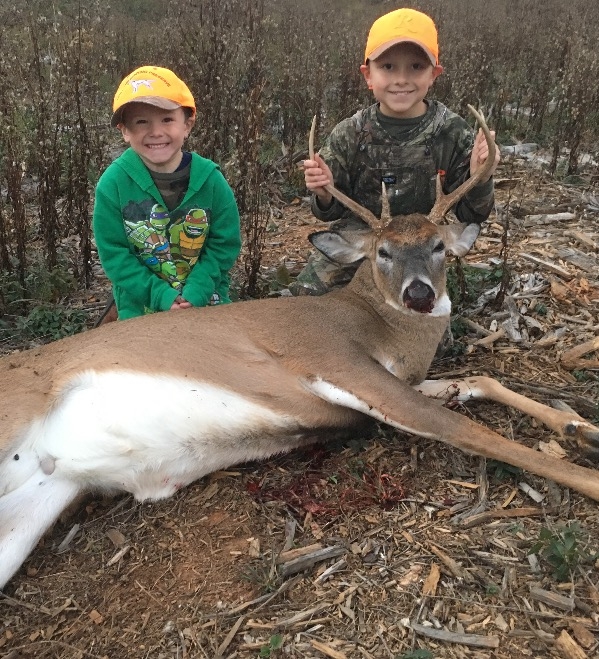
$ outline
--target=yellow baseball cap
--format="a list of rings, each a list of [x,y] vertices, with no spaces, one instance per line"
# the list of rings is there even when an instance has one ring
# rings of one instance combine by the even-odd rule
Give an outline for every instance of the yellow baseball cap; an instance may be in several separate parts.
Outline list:
[[[133,102],[147,103],[166,110],[172,110],[182,107],[192,108],[194,116],[196,109],[194,98],[186,84],[168,69],[155,66],[142,66],[131,73],[121,82],[114,96],[111,124],[114,127],[122,123],[123,108],[127,104]]]
[[[419,11],[407,8],[402,8],[391,12],[382,16],[373,23],[368,36],[365,52],[365,61],[375,59],[392,46],[399,43],[407,42],[416,44],[424,50],[435,67],[438,63],[438,57],[439,53],[438,46],[437,29],[432,19],[427,15]]]

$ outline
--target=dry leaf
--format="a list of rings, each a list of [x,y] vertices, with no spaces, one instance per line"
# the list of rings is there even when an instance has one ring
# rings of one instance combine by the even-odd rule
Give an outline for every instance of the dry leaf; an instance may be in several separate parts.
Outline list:
[[[252,537],[248,539],[249,547],[248,553],[251,558],[258,558],[260,555],[260,539]]]
[[[437,587],[440,577],[440,570],[437,564],[433,563],[431,566],[430,572],[423,585],[422,592],[422,596],[435,596]]]
[[[126,538],[120,531],[115,528],[111,528],[106,531],[106,535],[112,542],[116,547],[120,547],[125,544]]]
[[[577,642],[587,650],[595,644],[595,637],[593,633],[583,625],[577,622],[573,621],[570,623],[570,627],[574,635]]]
[[[418,581],[423,568],[423,566],[417,564],[412,566],[399,582],[398,585],[401,587],[406,587]]]
[[[547,442],[539,441],[539,450],[544,453],[551,456],[560,459],[567,457],[567,453],[561,445],[555,440],[552,439]]]
[[[552,279],[550,285],[551,289],[551,293],[554,299],[561,302],[566,302],[570,305],[571,291],[567,287],[560,283],[556,280]]]
[[[89,614],[89,618],[97,625],[101,624],[104,620],[103,616],[96,610],[94,608]]]

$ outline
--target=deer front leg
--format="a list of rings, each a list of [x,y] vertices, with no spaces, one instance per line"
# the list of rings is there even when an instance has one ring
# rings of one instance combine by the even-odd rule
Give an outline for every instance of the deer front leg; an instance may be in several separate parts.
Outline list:
[[[474,399],[486,399],[510,406],[533,417],[553,430],[561,436],[575,439],[585,450],[588,454],[595,458],[599,458],[599,429],[575,413],[554,409],[508,389],[492,378],[481,376],[476,376],[459,380],[425,380],[414,388],[428,397],[446,402],[464,402]]]

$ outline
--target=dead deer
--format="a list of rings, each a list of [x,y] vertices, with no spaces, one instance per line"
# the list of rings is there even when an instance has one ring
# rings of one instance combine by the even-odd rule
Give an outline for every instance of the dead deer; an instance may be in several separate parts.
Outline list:
[[[4,587],[57,517],[82,491],[130,492],[139,501],[164,498],[211,472],[245,461],[264,458],[328,437],[336,430],[351,429],[369,417],[399,429],[526,469],[599,500],[598,472],[525,448],[426,397],[442,397],[447,390],[458,400],[486,397],[528,413],[556,431],[598,451],[599,429],[576,414],[552,409],[508,390],[492,379],[476,376],[460,381],[424,381],[451,312],[445,282],[445,252],[463,255],[470,249],[479,232],[476,226],[437,224],[455,202],[488,173],[484,168],[447,197],[437,185],[437,202],[428,217],[419,214],[390,218],[387,203],[381,221],[331,187],[330,192],[366,220],[364,230],[349,232],[320,231],[310,236],[314,246],[340,263],[364,260],[350,284],[325,296],[270,299],[153,315],[102,326],[91,331],[0,359],[0,588]],[[488,138],[491,164],[495,146],[481,116],[476,115]]]

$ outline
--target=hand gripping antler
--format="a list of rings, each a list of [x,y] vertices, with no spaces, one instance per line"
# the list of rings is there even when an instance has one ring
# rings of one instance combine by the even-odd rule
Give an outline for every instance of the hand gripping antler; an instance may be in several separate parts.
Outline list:
[[[442,192],[440,175],[437,176],[436,189],[436,201],[427,218],[432,222],[438,223],[455,204],[469,191],[485,178],[487,178],[494,164],[496,150],[496,146],[483,116],[472,106],[468,105],[467,107],[477,120],[484,133],[488,147],[488,155],[482,167],[472,176],[452,192],[446,195]]]
[[[335,188],[332,183],[323,187],[336,199],[362,219],[376,232],[380,232],[388,222],[390,218],[388,201],[383,188],[383,215],[380,221],[369,209],[360,205]],[[309,158],[314,161],[314,140],[316,124],[316,116],[314,116],[311,127],[309,138]],[[385,200],[386,202],[386,215],[385,212]]]

